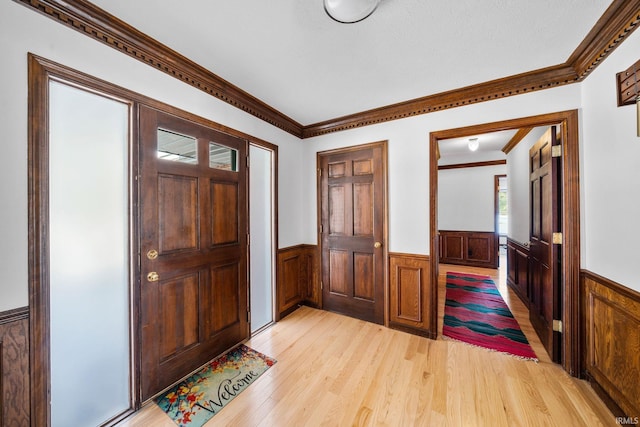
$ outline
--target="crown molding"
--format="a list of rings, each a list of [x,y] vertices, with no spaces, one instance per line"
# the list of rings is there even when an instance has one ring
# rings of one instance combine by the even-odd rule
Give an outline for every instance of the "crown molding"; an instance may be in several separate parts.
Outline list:
[[[302,125],[265,103],[201,66],[86,0],[14,0],[90,37],[172,76],[262,120],[296,136],[301,137]]]
[[[307,138],[477,103],[578,82],[582,80],[640,24],[640,0],[614,0],[609,7],[565,63],[390,105],[304,126],[260,100],[98,7],[86,0],[14,0],[90,37],[172,76],[299,138]]]
[[[353,114],[305,126],[303,130],[303,139],[325,134],[409,117],[462,106],[578,82],[582,80],[629,35],[635,30],[640,22],[640,0],[614,0],[584,39],[565,63],[458,89]]]

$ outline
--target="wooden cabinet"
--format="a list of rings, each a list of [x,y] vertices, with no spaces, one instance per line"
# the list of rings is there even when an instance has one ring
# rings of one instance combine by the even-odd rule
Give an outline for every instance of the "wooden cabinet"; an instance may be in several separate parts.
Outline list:
[[[440,263],[465,265],[472,266],[490,268],[498,268],[498,241],[495,233],[491,232],[457,231],[443,231],[439,231],[440,239]]]
[[[389,258],[390,289],[389,318],[389,327],[432,338],[436,337],[436,326],[432,314],[432,288],[430,282],[430,263],[429,256],[408,254],[390,253]]]
[[[528,306],[530,293],[529,284],[529,247],[509,238],[507,240],[507,285],[512,288],[522,301]]]

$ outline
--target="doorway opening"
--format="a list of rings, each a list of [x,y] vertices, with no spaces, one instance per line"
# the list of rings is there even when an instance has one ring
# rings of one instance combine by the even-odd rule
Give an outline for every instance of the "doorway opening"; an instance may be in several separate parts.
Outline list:
[[[431,208],[430,227],[430,254],[439,254],[440,248],[438,229],[438,162],[437,157],[439,141],[452,138],[468,137],[473,135],[512,129],[521,129],[543,126],[560,125],[562,145],[562,182],[563,192],[559,201],[562,207],[562,216],[561,221],[563,234],[561,256],[562,264],[561,271],[562,319],[563,331],[560,343],[562,351],[561,365],[570,374],[576,376],[580,374],[580,359],[579,355],[580,341],[579,325],[580,313],[579,286],[579,269],[580,251],[579,234],[580,230],[579,217],[579,196],[578,115],[577,110],[560,112],[434,132],[430,133],[430,204]],[[431,256],[432,307],[438,307],[438,298],[437,289],[439,273],[438,256]],[[437,326],[438,318],[437,310],[432,310],[433,324]]]

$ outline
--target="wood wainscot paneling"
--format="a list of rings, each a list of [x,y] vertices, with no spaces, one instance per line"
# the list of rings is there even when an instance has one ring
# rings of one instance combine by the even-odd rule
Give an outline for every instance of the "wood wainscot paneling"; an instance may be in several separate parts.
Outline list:
[[[23,427],[30,426],[29,367],[29,332],[28,307],[0,312],[0,426]]]
[[[496,234],[492,232],[458,231],[448,231],[439,230],[440,242],[440,263],[464,265],[489,268],[498,268],[498,250]]]
[[[430,283],[430,261],[429,256],[421,255],[394,253],[389,253],[389,274],[390,298],[389,327],[411,333],[432,338],[436,338],[436,325],[432,324],[432,287]]]
[[[581,273],[581,291],[584,323],[583,338],[584,347],[583,360],[585,373],[594,388],[616,416],[640,417],[640,394],[638,389],[640,382],[640,293],[584,269]]]
[[[508,237],[507,240],[507,285],[510,286],[527,307],[529,304],[529,247]]]
[[[317,246],[303,244],[285,248],[279,249],[277,259],[277,318],[280,319],[293,311],[302,303],[315,307],[321,307],[321,292],[319,287]]]

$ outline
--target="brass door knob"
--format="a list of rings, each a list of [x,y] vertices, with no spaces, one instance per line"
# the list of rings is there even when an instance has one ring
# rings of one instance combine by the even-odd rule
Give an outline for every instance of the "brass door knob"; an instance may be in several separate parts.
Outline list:
[[[375,242],[374,244],[374,248],[376,248],[376,249],[381,247],[382,245],[382,243],[378,241],[379,242]]]
[[[149,272],[147,276],[147,280],[150,282],[155,282],[159,280],[159,276],[157,272]]]

